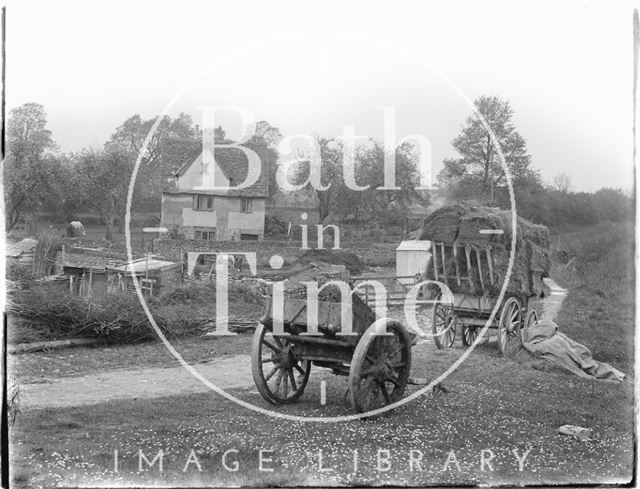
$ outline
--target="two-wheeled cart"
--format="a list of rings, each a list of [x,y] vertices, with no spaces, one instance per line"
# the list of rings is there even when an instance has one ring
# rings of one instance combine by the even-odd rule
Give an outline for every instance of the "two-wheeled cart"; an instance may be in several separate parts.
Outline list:
[[[352,294],[352,335],[342,334],[342,302],[317,301],[318,325],[317,334],[309,334],[308,328],[310,308],[307,299],[284,297],[282,316],[284,334],[274,334],[274,320],[273,301],[271,297],[266,298],[263,315],[254,334],[252,349],[252,372],[255,383],[263,398],[272,404],[286,404],[294,402],[302,396],[308,381],[312,365],[329,368],[336,374],[348,376],[350,398],[353,409],[358,412],[371,411],[402,399],[408,381],[411,365],[411,339],[405,327],[398,321],[386,320],[381,324],[374,324],[376,317],[375,312],[356,295]]]

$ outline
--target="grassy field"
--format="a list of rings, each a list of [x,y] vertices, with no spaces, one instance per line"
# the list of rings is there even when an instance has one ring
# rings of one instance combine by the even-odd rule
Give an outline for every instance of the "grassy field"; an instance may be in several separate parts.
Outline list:
[[[338,423],[311,423],[287,421],[243,408],[213,393],[155,399],[121,400],[96,405],[59,409],[28,410],[21,413],[11,432],[12,477],[17,486],[34,487],[93,485],[272,485],[389,485],[618,483],[630,480],[635,458],[633,440],[633,334],[632,241],[623,226],[558,234],[554,238],[554,279],[570,290],[558,319],[560,330],[592,349],[595,359],[607,361],[630,376],[620,385],[600,383],[573,376],[535,361],[501,358],[493,341],[480,347],[445,381],[450,393],[428,393],[385,415],[370,419]],[[19,356],[16,366],[18,377],[56,377],[133,366],[175,365],[175,361],[157,343],[106,349],[87,348]],[[352,413],[345,401],[346,379],[337,377],[327,382],[327,405],[320,405],[320,376],[313,373],[305,394],[296,405],[273,408],[273,412],[304,416],[332,416]],[[187,338],[175,346],[193,363],[249,351],[249,335],[211,341]],[[464,352],[457,342],[455,348],[440,351],[428,344],[414,349],[412,376],[434,378]],[[593,439],[584,443],[556,433],[563,423],[592,428]],[[264,408],[270,408],[253,388],[233,390],[235,396]],[[163,471],[156,465],[139,472],[140,452],[150,460],[163,450]],[[239,471],[228,471],[221,461],[225,452],[229,469],[237,460]],[[118,471],[114,470],[114,450],[118,450]],[[358,467],[354,470],[354,450],[358,450]],[[521,467],[518,461],[530,449]]]

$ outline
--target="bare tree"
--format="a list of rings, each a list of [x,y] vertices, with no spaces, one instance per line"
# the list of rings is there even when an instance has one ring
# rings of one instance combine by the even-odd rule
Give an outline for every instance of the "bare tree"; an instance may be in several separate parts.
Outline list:
[[[564,173],[560,173],[554,177],[552,184],[553,188],[559,192],[564,193],[568,193],[572,188],[570,177]]]

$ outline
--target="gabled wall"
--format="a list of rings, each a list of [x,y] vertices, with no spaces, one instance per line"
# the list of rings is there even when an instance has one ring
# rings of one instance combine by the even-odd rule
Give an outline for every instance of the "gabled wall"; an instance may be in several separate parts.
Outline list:
[[[228,187],[230,183],[228,179],[217,164],[208,164],[205,173],[203,173],[202,158],[201,154],[186,170],[182,175],[176,178],[176,189],[180,191],[186,191],[193,190],[206,191],[214,188],[214,182],[217,187]]]

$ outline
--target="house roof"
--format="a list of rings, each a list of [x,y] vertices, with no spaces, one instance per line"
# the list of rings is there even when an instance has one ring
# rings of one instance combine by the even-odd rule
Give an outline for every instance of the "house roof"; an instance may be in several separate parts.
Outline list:
[[[216,147],[214,158],[224,175],[230,180],[231,189],[227,191],[214,191],[206,193],[242,197],[268,197],[268,169],[272,163],[273,156],[266,146],[246,144],[244,146],[252,150],[258,154],[261,164],[261,171],[258,181],[250,187],[236,190],[232,188],[244,182],[248,172],[248,159],[242,150],[237,148],[230,148]],[[174,174],[177,178],[181,176],[194,164],[203,151],[200,147],[185,154],[184,162]],[[180,189],[173,188],[164,190],[169,193],[182,193]]]

